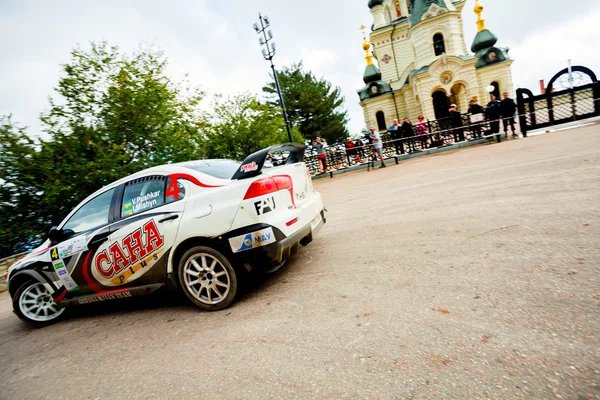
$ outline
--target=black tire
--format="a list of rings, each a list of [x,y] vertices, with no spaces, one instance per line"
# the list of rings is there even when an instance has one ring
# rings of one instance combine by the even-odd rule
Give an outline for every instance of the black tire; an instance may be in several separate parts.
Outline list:
[[[213,248],[205,246],[197,246],[186,251],[179,261],[178,270],[179,283],[182,290],[185,294],[194,304],[203,309],[209,311],[217,311],[228,307],[234,300],[238,292],[238,273],[227,258],[219,251]],[[212,272],[206,268],[214,266]],[[211,298],[216,295],[217,299]],[[217,263],[213,265],[215,259]],[[194,275],[197,271],[199,275]],[[201,269],[197,267],[199,265]]]
[[[24,322],[33,327],[40,328],[56,323],[65,317],[66,313],[66,309],[58,307],[54,302],[51,295],[39,281],[31,279],[22,284],[17,290],[12,299],[14,312]],[[29,301],[31,307],[36,307],[35,310],[39,310],[40,314],[38,319],[34,317],[35,312],[26,309],[27,305],[23,304],[22,297],[24,301]],[[33,298],[35,288],[40,294],[38,300],[43,299],[38,303]],[[44,315],[44,309],[47,309],[47,313],[55,314],[53,316]],[[52,306],[58,312],[52,312]]]

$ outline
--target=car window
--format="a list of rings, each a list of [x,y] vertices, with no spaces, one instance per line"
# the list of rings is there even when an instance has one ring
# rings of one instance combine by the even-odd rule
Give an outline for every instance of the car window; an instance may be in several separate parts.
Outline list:
[[[180,164],[181,166],[221,179],[230,179],[237,171],[240,166],[240,163],[232,160],[203,160],[199,161],[188,162]]]
[[[101,194],[89,201],[75,212],[62,228],[63,230],[70,229],[77,233],[84,232],[99,227],[108,223],[109,221],[109,214],[111,202],[115,189],[113,188]]]
[[[186,192],[184,187],[181,182],[177,181],[177,187],[172,187],[172,179],[168,177],[167,182],[167,189],[166,193],[167,195],[165,203],[168,204],[180,200],[184,198]]]
[[[133,215],[146,211],[153,208],[158,207],[164,204],[165,194],[165,176],[152,176],[134,180],[126,184],[121,205],[121,217]]]

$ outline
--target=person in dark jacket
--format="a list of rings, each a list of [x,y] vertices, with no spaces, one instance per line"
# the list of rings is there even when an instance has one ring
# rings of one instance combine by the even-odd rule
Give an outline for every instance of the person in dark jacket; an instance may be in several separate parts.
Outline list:
[[[457,106],[455,104],[451,104],[449,111],[449,117],[450,123],[453,129],[452,131],[454,138],[454,142],[464,141],[464,132],[462,128],[463,125],[461,113],[457,110]]]
[[[474,138],[480,138],[482,129],[481,128],[481,124],[484,118],[484,108],[480,105],[474,99],[470,101],[468,112],[471,116],[471,131]]]
[[[415,135],[412,123],[410,122],[409,118],[405,117],[402,124],[402,134],[406,141],[408,146],[408,151],[410,152],[414,152],[415,150],[414,142],[414,138],[413,138]]]
[[[390,134],[394,144],[396,150],[396,154],[404,154],[404,145],[402,139],[403,135],[403,131],[402,127],[399,123],[398,119],[394,119],[392,124],[387,130]]]
[[[491,94],[491,101],[487,104],[486,113],[486,117],[489,122],[490,120],[490,134],[495,134],[499,133],[500,126],[500,122],[499,120],[501,116],[501,105],[500,101],[496,99],[495,95]]]
[[[504,97],[501,103],[501,113],[503,121],[503,126],[504,132],[507,136],[508,130],[508,125],[511,125],[512,137],[519,137],[515,132],[515,121],[516,105],[513,99],[509,97],[508,93],[506,91],[503,95]]]

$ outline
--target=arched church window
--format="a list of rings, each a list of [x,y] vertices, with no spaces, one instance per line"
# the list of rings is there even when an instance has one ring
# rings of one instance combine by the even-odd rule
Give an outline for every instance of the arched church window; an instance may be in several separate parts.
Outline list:
[[[433,36],[433,43],[435,55],[438,56],[446,52],[445,47],[444,38],[442,34],[438,33]]]
[[[380,131],[385,131],[387,128],[384,113],[383,111],[379,111],[376,113],[376,117],[378,129]]]

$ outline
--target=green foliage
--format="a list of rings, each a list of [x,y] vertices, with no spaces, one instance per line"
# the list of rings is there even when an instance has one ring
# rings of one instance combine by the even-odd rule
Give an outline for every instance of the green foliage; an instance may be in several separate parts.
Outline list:
[[[322,78],[318,79],[310,72],[303,71],[302,62],[289,67],[285,67],[277,73],[288,116],[292,125],[297,128],[305,139],[313,139],[319,136],[325,138],[329,144],[343,140],[348,134],[346,127],[347,119],[347,111],[343,109],[344,100],[339,87],[332,87],[331,83]],[[279,107],[279,103],[275,82],[271,82],[262,88],[268,96],[270,104],[274,107]]]
[[[35,219],[41,195],[37,189],[37,185],[35,172],[36,166],[34,143],[25,133],[24,129],[13,123],[10,117],[0,117],[0,258],[16,253],[22,249],[30,247],[38,241],[40,233]]]
[[[63,66],[63,74],[56,89],[59,100],[50,99],[50,111],[41,117],[48,138],[36,143],[7,118],[2,119],[0,143],[0,182],[4,180],[0,196],[0,217],[2,241],[0,245],[0,256],[12,254],[30,246],[31,242],[43,236],[50,226],[57,224],[83,199],[103,186],[134,172],[156,165],[201,158],[205,151],[205,139],[201,131],[208,124],[199,106],[204,94],[196,89],[183,89],[165,76],[166,61],[162,53],[153,49],[145,49],[131,56],[121,54],[118,49],[103,44],[92,44],[90,51],[73,50],[71,62]],[[27,229],[15,233],[11,220]]]
[[[126,176],[152,166],[203,158],[227,158],[242,160],[249,154],[266,147],[289,141],[280,108],[261,102],[254,95],[244,94],[225,99],[216,95],[211,114],[202,111],[203,92],[190,86],[188,82],[175,83],[164,74],[167,62],[162,52],[148,47],[130,55],[121,53],[117,47],[109,47],[106,43],[92,44],[88,50],[74,49],[70,61],[65,65],[48,110],[41,118],[45,134],[43,139],[34,140],[8,117],[0,117],[0,258],[32,248],[44,239],[50,227],[59,224],[69,212],[85,198],[102,187]],[[330,140],[344,130],[345,112],[336,130],[332,121],[315,117],[307,118],[303,108],[293,115],[297,128],[292,129],[295,142],[304,142],[300,131],[318,123],[323,136]],[[330,91],[331,85],[305,74],[309,82],[307,88],[319,96]],[[335,89],[327,99],[334,109],[340,106],[339,90]]]
[[[241,161],[249,154],[269,146],[289,141],[280,109],[271,107],[259,101],[256,97],[249,94],[242,94],[231,98],[224,99],[220,96],[215,96],[210,127],[207,134],[208,141],[207,150],[207,158],[228,158]],[[293,138],[296,143],[302,143],[303,139],[297,130],[293,130]]]

